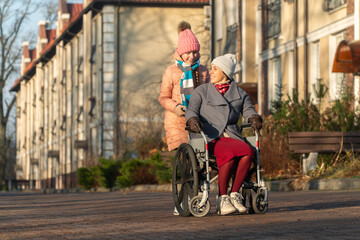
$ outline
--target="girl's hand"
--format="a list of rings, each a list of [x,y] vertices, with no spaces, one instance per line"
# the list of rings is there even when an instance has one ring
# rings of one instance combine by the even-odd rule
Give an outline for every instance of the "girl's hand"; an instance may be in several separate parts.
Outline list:
[[[185,107],[180,104],[179,104],[175,107],[174,111],[177,116],[181,117],[185,116]]]

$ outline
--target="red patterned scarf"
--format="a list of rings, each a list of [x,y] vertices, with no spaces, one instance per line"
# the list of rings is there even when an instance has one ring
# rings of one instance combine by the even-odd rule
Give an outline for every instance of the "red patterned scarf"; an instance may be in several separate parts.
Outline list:
[[[216,84],[214,85],[221,95],[224,95],[229,88],[230,86],[230,82],[226,82],[228,83],[218,84]]]

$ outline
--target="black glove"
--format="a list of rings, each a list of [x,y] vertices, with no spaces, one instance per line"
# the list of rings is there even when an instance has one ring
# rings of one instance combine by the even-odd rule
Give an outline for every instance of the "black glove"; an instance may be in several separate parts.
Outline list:
[[[262,127],[262,123],[263,121],[260,115],[256,114],[254,114],[250,116],[248,120],[248,123],[250,123],[252,128],[253,128],[253,130],[259,133],[259,132]]]
[[[198,117],[191,117],[187,122],[187,124],[190,128],[191,131],[197,133],[199,133],[203,126]]]

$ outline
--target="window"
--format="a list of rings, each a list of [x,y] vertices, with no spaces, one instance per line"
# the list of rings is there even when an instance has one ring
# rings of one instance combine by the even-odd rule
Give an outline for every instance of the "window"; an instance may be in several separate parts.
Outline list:
[[[36,131],[33,132],[33,136],[32,143],[35,144],[36,144]]]
[[[26,114],[27,113],[26,109],[27,103],[26,102],[24,103],[23,114]]]
[[[40,101],[44,101],[44,86],[41,86],[40,93],[41,94],[39,98]]]
[[[56,120],[54,120],[52,130],[52,135],[56,135],[56,124],[57,124]]]
[[[322,6],[324,11],[328,12],[333,10],[345,4],[346,4],[347,1],[345,0],[324,0],[323,2],[323,6]]]
[[[226,40],[226,42],[223,53],[231,53],[236,54],[237,44],[238,26],[236,23],[232,25],[227,27]]]
[[[280,56],[269,61],[269,65],[268,84],[268,105],[269,109],[271,109],[273,100],[274,101],[278,101],[280,97],[281,92],[281,61]]]
[[[279,34],[280,34],[281,28],[281,0],[269,0],[267,6],[267,10],[268,24],[267,28],[268,32],[268,38],[270,38],[274,37]]]
[[[79,112],[77,116],[77,122],[80,122],[84,119],[82,117],[84,109],[83,106],[80,106],[79,108]]]
[[[62,73],[62,77],[61,84],[64,85],[66,84],[66,70],[63,70]]]
[[[89,98],[90,103],[91,107],[90,105],[90,110],[88,114],[89,114],[90,117],[92,117],[96,114],[94,114],[94,110],[96,103],[96,98],[94,97],[90,97],[92,98]]]
[[[21,116],[20,117],[21,113],[21,108],[22,107],[18,106],[16,108],[16,114],[17,118],[20,118]]]
[[[319,78],[320,80],[320,46],[319,41],[311,44],[310,49],[311,53],[310,51],[310,80],[311,88],[310,86],[311,97],[315,104],[316,102],[317,104],[318,100],[315,93],[315,87],[317,87],[318,83]]]
[[[293,97],[294,89],[296,88],[294,80],[294,53],[295,52],[291,51],[289,52],[288,53],[288,62],[287,60],[288,68],[288,93],[290,97]]]
[[[215,19],[220,19],[217,21],[215,21],[215,40],[221,40],[223,37],[223,24],[222,22],[224,9],[224,5],[223,0],[217,0],[219,1],[215,1]]]
[[[52,92],[56,92],[56,82],[57,80],[55,76],[53,79],[52,90]]]
[[[39,140],[42,141],[44,140],[44,127],[40,127],[40,133]]]
[[[33,107],[36,107],[36,93],[34,93],[33,100],[33,105],[32,103]]]
[[[62,119],[62,123],[60,127],[61,130],[65,130],[66,128],[66,115],[63,115]]]
[[[330,75],[329,84],[329,95],[331,100],[335,100],[340,98],[342,96],[343,92],[345,89],[345,74],[343,73],[332,73],[333,63],[333,57],[332,57],[330,58],[329,59],[329,77]],[[341,33],[334,35],[330,36],[329,41],[330,41],[329,46],[329,56],[335,56],[337,46],[338,46],[341,41],[345,39],[345,34],[346,33],[342,32]]]

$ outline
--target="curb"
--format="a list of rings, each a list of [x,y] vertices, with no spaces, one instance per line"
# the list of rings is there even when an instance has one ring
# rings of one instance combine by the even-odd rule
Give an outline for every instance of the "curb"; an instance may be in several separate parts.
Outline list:
[[[350,190],[360,190],[360,178],[327,179],[319,179],[311,180],[307,177],[300,179],[294,179],[275,181],[266,182],[266,186],[270,192],[279,192],[302,191],[316,190],[325,191]],[[153,184],[147,185],[137,185],[130,187],[122,189],[116,190],[111,190],[102,188],[98,188],[90,190],[85,190],[80,188],[64,189],[58,189],[22,190],[21,192],[27,193],[50,194],[62,194],[75,193],[104,192],[118,191],[123,192],[172,192],[172,185],[170,184],[159,185]],[[210,188],[210,193],[218,193],[218,184],[212,184]]]
[[[269,191],[276,192],[304,191],[313,190],[327,191],[346,190],[360,190],[360,178],[345,178],[343,179],[324,179],[316,180],[300,179],[286,180],[266,182],[266,186]],[[127,188],[120,190],[126,192],[130,191],[139,192],[172,192],[172,187],[170,183],[165,185],[138,185]],[[217,183],[210,186],[210,192],[214,193],[218,193],[218,187]]]

